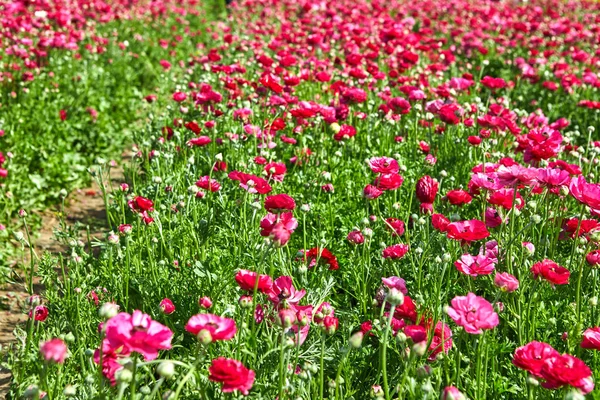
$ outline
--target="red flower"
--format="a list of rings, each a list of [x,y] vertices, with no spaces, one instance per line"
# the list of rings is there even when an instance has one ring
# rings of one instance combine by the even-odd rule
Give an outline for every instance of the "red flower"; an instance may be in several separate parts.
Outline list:
[[[244,395],[248,395],[249,391],[254,383],[255,375],[254,371],[248,369],[239,361],[222,357],[216,358],[218,359],[213,360],[209,369],[209,379],[214,382],[222,383],[222,392],[226,393],[238,390],[242,392]]]
[[[540,276],[552,284],[559,285],[568,284],[569,282],[570,273],[569,270],[559,265],[555,262],[548,259],[543,260],[543,261],[536,263],[531,267],[531,271],[536,279]]]
[[[198,146],[200,147],[208,145],[212,141],[210,137],[206,136],[201,136],[199,137],[193,138],[187,141],[187,146],[192,147]]]
[[[479,240],[486,238],[490,235],[486,227],[485,223],[479,220],[469,220],[465,221],[462,221],[451,223],[446,227],[446,233],[448,238],[456,240],[460,240],[463,242],[469,242]]]
[[[537,377],[541,377],[541,371],[546,359],[558,356],[560,354],[553,347],[546,343],[534,341],[516,349],[512,362],[515,366],[524,370]]]
[[[309,262],[308,267],[311,268],[321,262],[325,263],[329,266],[329,270],[335,270],[339,269],[339,265],[336,256],[331,253],[328,249],[324,248],[312,248],[306,252],[305,257]]]
[[[438,182],[434,179],[427,175],[420,178],[416,185],[416,195],[421,204],[420,209],[422,213],[429,212],[433,212],[433,203],[437,194],[438,190]]]
[[[348,139],[355,136],[357,132],[356,130],[357,129],[352,126],[348,125],[341,125],[339,132],[334,135],[334,140],[339,141]]]
[[[486,76],[481,80],[481,84],[486,87],[493,90],[505,88],[507,84],[505,80],[501,78],[496,78],[488,76]]]
[[[515,203],[514,207],[517,209],[521,209],[526,205],[520,193],[516,192],[516,199],[515,196],[515,189],[500,189],[493,193],[488,200],[489,204],[501,206],[507,210],[511,210],[513,206],[513,199],[515,199]]]
[[[286,211],[290,211],[294,210],[296,205],[294,199],[290,196],[286,194],[278,194],[276,195],[266,196],[264,208],[271,213],[280,213]]]
[[[433,214],[432,217],[432,224],[434,228],[440,232],[446,232],[447,230],[448,225],[450,224],[450,220],[443,215],[441,214]]]
[[[372,185],[368,185],[364,188],[363,193],[363,195],[366,199],[371,200],[376,199],[383,194],[383,191]]]
[[[397,189],[402,185],[404,178],[398,174],[394,173],[387,174],[383,174],[377,177],[374,182],[373,185],[382,190],[393,190]]]
[[[399,219],[395,218],[387,218],[385,221],[386,225],[386,229],[390,230],[392,232],[392,236],[401,236],[404,234],[405,230],[405,225],[403,221]]]
[[[240,182],[240,187],[253,194],[265,194],[270,193],[272,189],[266,180],[257,176],[237,171],[233,171],[228,174],[229,178]]]
[[[578,389],[584,394],[591,392],[594,387],[591,369],[580,359],[568,354],[564,354],[549,358],[544,361],[540,375],[545,381],[542,386],[549,389],[556,389],[565,386],[570,386]]]
[[[452,190],[447,193],[446,197],[450,203],[450,204],[454,205],[458,205],[460,206],[464,204],[468,204],[472,201],[472,197],[466,191],[462,190]]]
[[[247,270],[241,270],[236,273],[235,279],[238,284],[242,290],[250,291],[254,291],[256,285],[258,291],[266,294],[270,292],[272,288],[273,284],[272,278],[267,275],[259,275],[255,272]],[[257,282],[257,275],[258,277],[258,285]]]

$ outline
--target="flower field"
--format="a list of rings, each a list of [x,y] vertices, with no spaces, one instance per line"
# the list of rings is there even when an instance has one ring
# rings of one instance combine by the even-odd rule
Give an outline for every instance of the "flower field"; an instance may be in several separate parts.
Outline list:
[[[15,327],[16,340],[3,355],[2,365],[13,373],[8,399],[369,399],[569,399],[600,398],[595,382],[600,376],[600,309],[598,305],[600,256],[600,123],[600,3],[583,1],[517,1],[241,0],[233,3],[182,1],[20,0],[1,4],[2,34],[0,133],[0,202],[3,280],[20,283],[30,295],[22,306],[28,322]],[[106,214],[102,236],[96,237],[65,218],[71,191],[93,180],[100,190]],[[66,250],[62,253],[37,253],[34,240],[41,227],[38,211],[58,204],[60,228],[54,235]],[[126,179],[114,184],[110,173],[120,163]]]

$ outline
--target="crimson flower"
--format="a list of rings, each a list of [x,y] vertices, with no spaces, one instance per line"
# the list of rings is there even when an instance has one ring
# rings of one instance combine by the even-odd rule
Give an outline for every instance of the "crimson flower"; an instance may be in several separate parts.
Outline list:
[[[221,357],[213,360],[209,369],[209,379],[214,382],[222,383],[222,392],[227,393],[235,391],[239,391],[247,396],[254,382],[255,376],[255,372],[247,368],[238,360]]]

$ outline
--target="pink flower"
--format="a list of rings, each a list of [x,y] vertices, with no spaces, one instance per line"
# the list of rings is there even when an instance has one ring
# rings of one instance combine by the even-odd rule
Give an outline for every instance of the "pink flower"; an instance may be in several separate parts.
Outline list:
[[[149,315],[145,314],[136,309],[131,315],[127,313],[120,313],[106,321],[104,328],[105,332],[105,339],[113,350],[123,347],[122,353],[136,352],[142,355],[146,361],[154,360],[158,355],[158,350],[167,350],[171,348],[171,341],[173,334],[167,327],[151,319]]]
[[[305,290],[297,291],[294,287],[292,282],[292,278],[288,276],[281,276],[274,281],[273,286],[271,290],[268,294],[270,301],[276,305],[278,305],[283,302],[289,306],[294,307],[305,296],[306,292]]]
[[[397,174],[399,171],[399,166],[398,162],[394,159],[389,157],[374,157],[369,160],[369,166],[374,173],[387,174]]]
[[[453,319],[456,324],[462,326],[466,332],[473,334],[482,334],[484,329],[492,329],[499,324],[499,320],[498,315],[494,312],[493,307],[487,300],[472,293],[468,293],[467,296],[458,296],[453,299],[450,306],[447,311],[448,315]]]
[[[460,260],[456,261],[455,265],[458,270],[464,274],[469,275],[473,277],[480,275],[489,275],[494,271],[495,267],[495,259],[489,257],[484,255],[473,256],[469,254],[465,254],[461,256]]]
[[[519,282],[516,277],[508,273],[497,273],[494,278],[494,284],[498,287],[503,291],[508,292],[513,292],[517,290],[519,286]]]
[[[347,240],[352,243],[355,244],[360,244],[364,243],[365,240],[363,234],[358,230],[354,230],[350,232],[349,232],[347,236]]]
[[[203,308],[208,309],[213,305],[212,301],[209,296],[205,296],[201,298],[200,298],[198,302],[199,306]]]
[[[229,318],[219,316],[211,314],[198,314],[191,317],[188,321],[185,327],[185,330],[197,336],[202,331],[210,335],[210,341],[229,340],[233,338],[237,330],[235,321]]]
[[[409,294],[408,293],[405,280],[396,276],[391,276],[387,278],[382,278],[382,281],[384,285],[391,289],[393,288],[398,290],[404,294],[405,295]]]
[[[586,178],[582,176],[572,177],[569,187],[571,195],[580,202],[588,206],[594,210],[600,210],[600,184],[587,183]]]
[[[390,246],[389,246],[383,250],[382,255],[382,257],[386,259],[388,258],[393,260],[400,259],[406,255],[406,254],[409,250],[409,246],[405,244],[398,244]]]
[[[596,350],[600,350],[600,327],[595,327],[593,328],[589,328],[584,331],[582,338],[581,347],[583,348]]]
[[[466,396],[455,387],[453,386],[447,386],[449,387],[445,387],[441,397],[442,400],[467,400]]]
[[[167,298],[165,298],[160,302],[159,306],[161,310],[164,314],[168,315],[172,314],[175,310],[175,306],[171,300]]]
[[[40,345],[40,351],[42,355],[45,360],[61,364],[64,362],[67,356],[67,347],[65,343],[60,339],[56,338],[45,342]]]
[[[553,347],[546,343],[535,341],[529,343],[516,349],[514,354],[512,363],[517,367],[522,369],[537,377],[541,377],[541,371],[546,359],[552,358],[557,356],[560,354]]]

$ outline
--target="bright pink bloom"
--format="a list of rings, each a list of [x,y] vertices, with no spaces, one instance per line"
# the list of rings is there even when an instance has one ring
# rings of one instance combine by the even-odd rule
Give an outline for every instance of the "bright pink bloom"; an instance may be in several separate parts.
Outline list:
[[[446,311],[456,324],[462,326],[466,332],[473,334],[482,334],[484,329],[492,329],[499,324],[499,320],[498,316],[494,311],[493,307],[487,300],[472,293],[468,293],[467,296],[457,296],[451,301],[451,305]]]
[[[66,358],[68,350],[66,345],[61,339],[55,338],[40,344],[40,351],[43,357],[46,361],[50,361],[56,363],[63,364]]]
[[[283,303],[293,308],[305,295],[307,291],[303,290],[297,291],[293,285],[291,276],[281,276],[274,281],[272,289],[268,294],[270,301],[276,305]]]
[[[355,244],[360,244],[364,243],[365,240],[363,234],[358,230],[354,230],[350,232],[349,232],[347,236],[347,240],[352,243]]]
[[[382,281],[384,285],[391,289],[393,288],[398,290],[404,294],[405,295],[409,294],[408,293],[405,280],[399,277],[395,276],[391,276],[387,278],[382,278]]]
[[[508,273],[496,273],[494,280],[494,284],[498,287],[503,291],[508,292],[513,292],[517,290],[519,286],[519,282],[516,277]]]
[[[581,347],[583,348],[596,350],[600,350],[600,327],[592,327],[594,328],[589,328],[584,331],[582,338]]]
[[[191,317],[188,321],[185,327],[185,330],[197,336],[201,331],[205,331],[209,333],[212,341],[229,340],[233,338],[237,330],[235,321],[232,319],[211,314],[198,314]]]
[[[122,353],[136,352],[142,355],[146,361],[154,360],[158,355],[158,350],[167,350],[171,348],[171,341],[173,334],[169,328],[151,319],[149,315],[145,314],[136,309],[131,315],[127,313],[120,313],[108,320],[104,325],[105,335],[105,341],[114,349],[123,348]]]
[[[584,176],[578,176],[571,179],[569,187],[571,195],[580,202],[588,206],[592,209],[596,210],[600,210],[600,184],[588,183],[587,182]]]
[[[482,255],[473,256],[469,254],[463,254],[461,258],[454,263],[455,267],[462,273],[470,276],[475,277],[479,275],[489,275],[494,271],[495,267],[495,259]]]
[[[398,162],[394,159],[389,157],[374,157],[369,160],[369,165],[371,169],[374,173],[389,174],[397,174],[399,171],[399,166]]]

